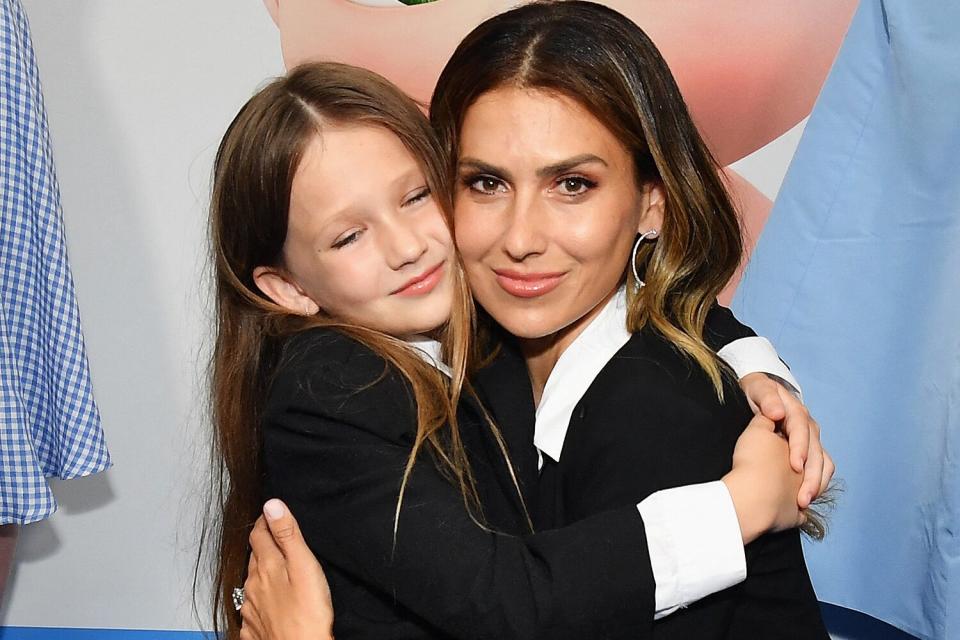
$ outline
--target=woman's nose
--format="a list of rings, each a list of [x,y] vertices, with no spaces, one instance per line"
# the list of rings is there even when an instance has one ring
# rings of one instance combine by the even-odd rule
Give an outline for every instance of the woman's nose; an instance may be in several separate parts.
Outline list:
[[[546,220],[534,194],[517,196],[511,205],[507,215],[504,219],[507,226],[503,234],[503,249],[513,260],[521,261],[529,256],[543,253],[546,247],[545,234]]]

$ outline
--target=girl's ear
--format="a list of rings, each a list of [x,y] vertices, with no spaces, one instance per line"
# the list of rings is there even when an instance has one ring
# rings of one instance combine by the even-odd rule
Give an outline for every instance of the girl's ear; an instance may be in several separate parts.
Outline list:
[[[659,231],[662,227],[665,207],[665,193],[662,185],[658,182],[653,182],[645,184],[641,207],[642,210],[638,226],[637,233],[643,233],[649,230],[654,229]]]
[[[271,267],[259,266],[254,269],[253,274],[254,282],[260,290],[276,304],[295,314],[304,315],[313,315],[319,312],[319,305],[303,291],[301,287],[291,279],[289,275],[282,270]]]

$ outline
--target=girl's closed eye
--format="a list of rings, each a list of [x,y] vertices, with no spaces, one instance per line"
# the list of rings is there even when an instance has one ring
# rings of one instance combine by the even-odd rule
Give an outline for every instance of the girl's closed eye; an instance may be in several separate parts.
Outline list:
[[[331,245],[331,249],[340,249],[349,245],[357,241],[360,237],[363,231],[362,229],[353,229],[338,236]]]
[[[410,206],[424,201],[430,197],[432,193],[429,187],[424,186],[416,190],[400,204],[404,207]]]

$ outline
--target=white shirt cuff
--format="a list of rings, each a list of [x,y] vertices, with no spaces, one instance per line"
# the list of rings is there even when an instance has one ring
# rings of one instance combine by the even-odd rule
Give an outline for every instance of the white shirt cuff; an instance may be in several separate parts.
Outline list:
[[[785,387],[798,398],[802,400],[802,391],[798,382],[789,369],[779,357],[773,345],[764,337],[756,336],[739,339],[731,342],[718,351],[718,356],[726,362],[735,372],[739,380],[750,373],[765,373],[775,379]]]
[[[746,563],[740,527],[730,494],[722,480],[658,491],[636,505],[644,522],[655,584],[655,619],[659,619],[706,596],[732,586],[746,578]]]

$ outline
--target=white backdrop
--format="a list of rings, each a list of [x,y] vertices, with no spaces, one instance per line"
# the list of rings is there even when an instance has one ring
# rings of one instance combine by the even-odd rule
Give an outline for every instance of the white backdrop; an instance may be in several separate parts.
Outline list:
[[[0,625],[177,629],[197,628],[190,607],[199,492],[197,469],[206,459],[202,377],[210,309],[205,282],[205,220],[210,168],[218,140],[235,112],[265,78],[282,72],[278,34],[259,0],[164,0],[23,0],[32,26],[62,192],[67,238],[96,393],[115,467],[95,477],[54,484],[62,508],[49,520],[23,528]],[[800,127],[734,166],[769,196],[775,195],[799,137]]]

